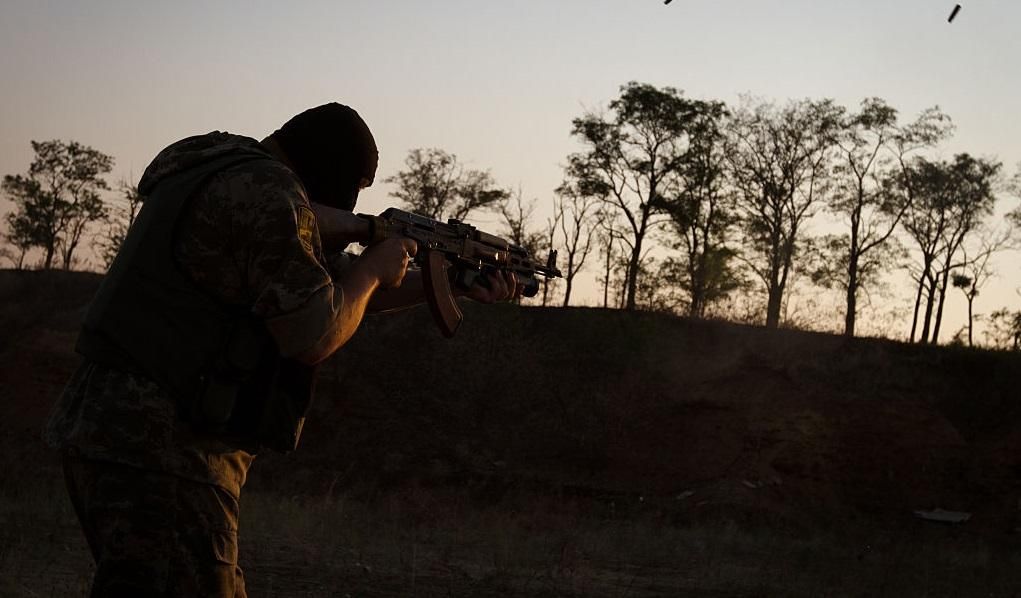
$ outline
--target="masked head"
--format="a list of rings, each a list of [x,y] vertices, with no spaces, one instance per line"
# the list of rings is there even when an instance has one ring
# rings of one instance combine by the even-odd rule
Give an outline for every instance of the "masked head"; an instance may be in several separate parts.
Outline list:
[[[353,210],[360,190],[373,182],[378,162],[378,150],[369,128],[354,109],[337,103],[330,103],[305,111],[291,119],[271,135],[283,150],[305,188],[310,201],[341,209]]]

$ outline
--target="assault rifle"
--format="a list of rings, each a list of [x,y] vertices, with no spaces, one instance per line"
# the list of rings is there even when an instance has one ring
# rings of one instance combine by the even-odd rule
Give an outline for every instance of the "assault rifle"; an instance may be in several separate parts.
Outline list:
[[[416,241],[418,248],[414,261],[421,268],[428,305],[437,324],[444,336],[452,338],[463,317],[452,292],[451,284],[467,291],[474,284],[488,284],[485,275],[498,271],[513,272],[519,284],[524,285],[523,296],[534,297],[541,286],[536,275],[552,278],[562,276],[555,264],[557,251],[551,251],[545,264],[540,264],[531,257],[526,249],[453,218],[444,223],[416,214],[390,207],[378,216],[362,214],[357,215],[370,223],[367,246],[394,237],[404,237]]]

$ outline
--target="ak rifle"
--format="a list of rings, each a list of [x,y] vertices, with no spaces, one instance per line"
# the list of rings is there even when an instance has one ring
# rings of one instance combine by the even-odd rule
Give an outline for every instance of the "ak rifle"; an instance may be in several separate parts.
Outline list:
[[[551,251],[545,264],[538,263],[526,249],[453,218],[444,223],[413,213],[390,207],[377,216],[362,214],[357,215],[369,222],[369,240],[364,245],[371,245],[389,238],[402,237],[414,240],[419,247],[414,260],[421,270],[428,305],[437,324],[444,336],[453,337],[463,317],[452,290],[452,284],[465,291],[475,284],[489,284],[485,275],[499,271],[514,273],[519,284],[523,285],[523,296],[534,297],[540,289],[539,275],[548,279],[563,276],[556,266],[556,251]]]

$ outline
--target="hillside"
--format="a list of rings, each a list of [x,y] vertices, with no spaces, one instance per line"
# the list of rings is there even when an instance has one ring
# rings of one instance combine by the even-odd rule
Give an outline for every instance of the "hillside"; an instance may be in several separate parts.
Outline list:
[[[321,368],[315,403],[299,450],[291,455],[260,455],[251,475],[248,491],[313,497],[347,492],[360,501],[412,488],[462,491],[480,504],[498,505],[527,495],[578,499],[597,517],[650,516],[667,526],[726,520],[789,529],[838,529],[848,524],[907,530],[934,524],[917,520],[912,511],[938,508],[973,513],[960,529],[973,536],[1004,538],[1017,528],[1021,493],[1021,357],[1013,354],[840,337],[586,308],[528,308],[465,305],[465,321],[455,340],[442,339],[423,308],[369,319],[350,344]],[[0,272],[0,425],[4,425],[0,455],[9,481],[44,474],[58,480],[55,457],[38,441],[38,431],[57,392],[77,362],[71,350],[78,321],[99,277],[88,274]],[[0,493],[17,497],[18,489],[0,483]]]
[[[455,340],[443,339],[431,326],[425,309],[369,318],[352,342],[321,369],[314,407],[299,451],[289,456],[272,455],[258,462],[251,483],[257,487],[286,472],[307,493],[331,484],[370,480],[381,485],[473,483],[496,493],[513,486],[596,495],[633,495],[655,500],[693,492],[690,503],[741,505],[783,514],[791,507],[826,510],[852,509],[896,516],[912,510],[935,507],[975,512],[974,523],[1007,526],[1017,510],[1021,469],[1021,359],[1016,355],[965,349],[921,347],[870,339],[857,339],[585,308],[553,309],[466,305],[466,320]],[[84,273],[3,272],[0,281],[0,381],[0,421],[7,422],[6,439],[33,443],[52,400],[78,359],[70,352],[79,319],[99,277]]]
[[[825,518],[859,512],[897,520],[917,509],[937,508],[974,512],[973,526],[1008,529],[1017,513],[1021,467],[1021,360],[1015,355],[864,340],[593,309],[551,309],[469,306],[461,334],[448,342],[431,329],[425,310],[370,321],[347,349],[325,369],[302,449],[287,465],[303,464],[320,481],[333,479],[325,471],[350,476],[377,476],[382,484],[471,482],[494,491],[521,486],[607,497],[622,495],[656,501],[679,517],[716,507],[803,521],[814,511]]]

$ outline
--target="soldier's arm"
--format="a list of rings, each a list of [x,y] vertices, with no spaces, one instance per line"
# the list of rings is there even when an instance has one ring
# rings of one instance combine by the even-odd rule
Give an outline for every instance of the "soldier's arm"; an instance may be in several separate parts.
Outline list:
[[[316,221],[323,247],[328,254],[354,243],[363,243],[369,235],[369,225],[367,221],[346,210],[342,210],[311,202],[311,207],[316,216]],[[367,307],[367,311],[373,313],[396,311],[425,302],[424,287],[420,272],[413,270],[407,272],[399,287],[380,289],[372,297]],[[351,265],[360,262],[356,257],[349,254],[340,256],[346,258],[343,262],[343,270],[338,274],[336,269],[330,268],[335,279],[340,279]]]
[[[376,290],[398,284],[405,271],[409,253],[414,254],[415,243],[407,239],[395,239],[367,249],[363,255],[332,275],[328,266],[322,259],[322,247],[317,222],[300,184],[288,173],[276,175],[271,171],[247,177],[235,177],[233,195],[246,203],[235,208],[234,243],[240,249],[236,258],[243,262],[252,298],[252,313],[263,320],[282,357],[312,364],[324,359],[350,339],[360,323]]]
[[[408,239],[390,239],[368,249],[344,271],[338,283],[344,297],[324,333],[313,346],[294,355],[294,359],[310,365],[323,361],[348,341],[357,329],[377,289],[396,288],[402,284],[409,258],[415,254],[416,244]]]
[[[382,313],[402,310],[426,302],[424,286],[420,270],[410,270],[406,274],[399,288],[380,289],[373,296],[368,305],[368,312],[373,313]]]
[[[363,319],[370,298],[379,285],[379,279],[365,267],[351,266],[343,280],[339,281],[339,289],[344,297],[329,324],[326,333],[312,346],[293,355],[294,359],[308,365],[313,365],[322,361],[328,357],[351,338]]]

